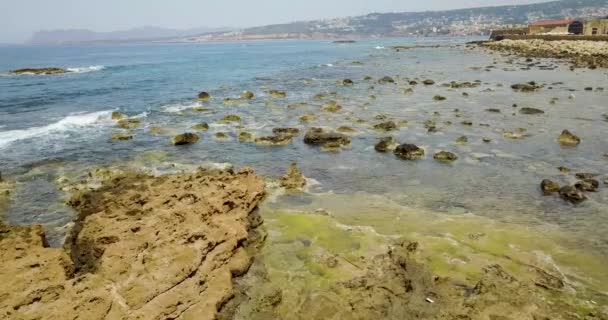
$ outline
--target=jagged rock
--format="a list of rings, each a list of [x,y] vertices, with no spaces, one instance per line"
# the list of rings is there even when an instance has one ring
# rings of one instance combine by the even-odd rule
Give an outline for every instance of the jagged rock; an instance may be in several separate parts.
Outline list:
[[[197,124],[191,127],[191,129],[196,130],[205,131],[209,129],[209,125],[206,123],[199,123],[201,124]]]
[[[581,140],[580,138],[569,131],[568,130],[564,130],[561,134],[558,140],[560,144],[567,146],[576,146],[580,144]]]
[[[113,134],[111,138],[114,141],[122,141],[131,140],[133,139],[133,135],[128,133],[115,133],[117,134]]]
[[[428,80],[424,80],[423,83],[425,85],[434,85],[435,83],[435,81],[430,79],[426,79]]]
[[[174,136],[171,140],[172,144],[177,146],[178,145],[185,145],[192,144],[198,142],[199,138],[199,136],[193,133],[184,133]]]
[[[113,111],[115,112],[112,112],[111,117],[112,120],[120,120],[125,118],[126,116],[122,113],[117,111]]]
[[[561,198],[565,200],[574,204],[579,204],[588,199],[587,198],[587,197],[579,191],[576,187],[572,186],[566,186],[562,188],[561,188],[559,192]]]
[[[459,157],[455,154],[451,152],[443,151],[439,151],[441,152],[436,153],[433,158],[438,161],[441,162],[452,162],[457,160],[458,158]]]
[[[397,129],[397,126],[395,122],[391,121],[386,121],[388,122],[385,122],[374,125],[374,129],[383,131],[387,132],[392,131]]]
[[[286,175],[281,178],[281,186],[291,190],[298,189],[302,189],[306,184],[306,180],[304,176],[298,168],[296,163],[292,163],[289,167],[287,171]]]
[[[396,140],[392,137],[383,137],[385,138],[381,138],[379,142],[375,145],[375,150],[378,152],[383,153],[387,152],[396,148],[397,144]]]
[[[129,118],[127,119],[122,119],[117,122],[117,126],[118,128],[127,129],[136,129],[140,127],[141,123],[141,119],[137,118]]]
[[[68,73],[68,70],[61,68],[51,67],[47,67],[49,68],[30,68],[18,69],[10,71],[8,72],[11,74],[19,75],[26,74],[47,75],[58,74]]]
[[[393,83],[394,85],[395,81],[392,77],[388,76],[386,76],[378,80],[378,83],[382,84]]]
[[[224,117],[223,117],[221,121],[221,122],[225,123],[234,122],[240,122],[241,120],[240,116],[236,115],[228,115]]]
[[[348,136],[338,133],[330,132],[326,132],[321,128],[310,128],[306,133],[304,139],[304,143],[311,145],[323,145],[327,143],[333,142],[337,143],[341,145],[346,145],[350,144],[350,139]]]
[[[574,184],[574,187],[578,189],[579,190],[587,192],[597,192],[597,191],[599,187],[599,181],[598,181],[594,179],[584,179],[586,180],[579,181]]]
[[[398,157],[402,159],[409,160],[417,160],[423,158],[425,154],[424,150],[413,144],[402,144],[398,146],[397,146],[395,150],[394,149],[394,154]]]
[[[270,90],[269,93],[271,97],[276,98],[285,98],[287,97],[287,93],[284,91],[274,90]]]
[[[543,114],[546,113],[542,110],[534,108],[526,107],[522,108],[519,111],[520,114],[529,115]]]
[[[542,192],[544,193],[542,194],[546,196],[560,191],[560,186],[558,183],[548,179],[544,179],[541,183],[540,187]]]
[[[198,94],[198,100],[201,101],[209,101],[211,99],[211,95],[207,92],[203,91]]]
[[[241,99],[250,100],[255,98],[255,94],[253,92],[249,91],[244,91],[241,95]]]

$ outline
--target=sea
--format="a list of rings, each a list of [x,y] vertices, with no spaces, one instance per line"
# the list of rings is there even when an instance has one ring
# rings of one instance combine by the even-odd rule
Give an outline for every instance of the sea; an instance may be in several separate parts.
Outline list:
[[[3,220],[13,224],[43,224],[52,246],[60,246],[76,215],[67,204],[68,187],[106,170],[139,171],[155,175],[192,170],[201,167],[250,167],[270,181],[280,178],[294,161],[309,181],[304,192],[288,192],[269,182],[269,195],[261,210],[270,233],[266,244],[268,268],[280,277],[288,270],[305,278],[320,276],[301,265],[285,264],[304,237],[322,247],[347,230],[384,239],[386,244],[398,237],[412,237],[427,247],[428,261],[440,275],[470,277],[469,271],[491,261],[507,264],[517,274],[519,265],[539,265],[565,276],[586,299],[604,299],[608,291],[608,157],[608,71],[600,69],[573,69],[563,61],[502,55],[466,45],[473,37],[363,39],[350,44],[330,41],[258,41],[210,43],[162,43],[0,47],[0,171],[5,180],[15,181]],[[588,192],[586,202],[574,206],[556,195],[544,196],[538,187],[543,179],[552,179],[563,185],[576,183],[575,173],[593,173],[600,184],[597,192]],[[348,126],[352,143],[336,153],[303,143],[303,133],[312,126],[332,130]],[[425,158],[409,162],[373,149],[381,137],[393,136],[397,142],[416,144],[425,150]],[[268,146],[238,140],[241,132],[268,137],[276,127],[298,127],[302,133],[286,146]],[[10,69],[60,66],[70,72],[57,75],[12,75]],[[111,115],[116,111],[141,121],[141,127],[130,130],[118,128]],[[172,146],[172,135],[193,131],[202,139],[190,146]],[[583,139],[578,147],[562,147],[556,140],[565,128]],[[514,92],[510,85],[532,81],[543,86],[535,93]],[[445,164],[432,159],[437,151],[453,151],[459,160]],[[374,129],[375,124],[393,120],[399,128],[388,133]],[[129,132],[133,140],[112,141],[112,134]],[[343,108],[333,113],[323,109],[332,100]],[[244,91],[252,91],[256,98],[246,101],[237,100]],[[531,115],[520,112],[523,107],[541,109],[544,113]],[[213,97],[207,102],[198,101],[197,94],[205,90]],[[226,115],[239,115],[241,122],[221,122]],[[191,126],[208,122],[209,131],[195,131]],[[286,91],[286,98],[271,97],[270,90]],[[384,76],[391,76],[396,83],[378,82]],[[301,219],[308,220],[308,229],[298,229]],[[315,116],[308,124],[299,119],[304,115]],[[353,85],[343,86],[343,79],[353,80]],[[216,133],[225,133],[227,138],[217,138]],[[422,84],[429,78],[434,85]]]

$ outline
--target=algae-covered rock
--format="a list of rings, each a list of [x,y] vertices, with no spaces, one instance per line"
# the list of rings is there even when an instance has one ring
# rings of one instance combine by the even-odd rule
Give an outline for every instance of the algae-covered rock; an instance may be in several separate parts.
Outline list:
[[[214,137],[219,140],[226,140],[230,139],[230,137],[228,133],[224,132],[218,132],[216,133],[215,133]]]
[[[273,128],[272,132],[276,135],[282,135],[294,137],[300,134],[300,130],[297,128]]]
[[[459,157],[455,154],[451,152],[445,151],[441,151],[437,153],[436,153],[433,158],[438,161],[441,162],[445,162],[447,163],[456,161],[458,158]]]
[[[335,130],[337,131],[344,134],[355,134],[357,131],[351,127],[347,126],[341,126]]]
[[[205,102],[210,100],[211,98],[211,97],[210,93],[203,91],[198,94],[198,100],[201,101]]]
[[[127,129],[136,129],[140,127],[141,123],[141,119],[137,118],[128,118],[126,119],[122,119],[117,122],[117,126],[118,128]]]
[[[339,133],[329,132],[324,131],[322,128],[311,128],[306,132],[304,139],[304,143],[311,145],[323,145],[327,143],[331,143],[333,142],[337,143],[341,145],[346,145],[350,144],[350,138],[347,136]]]
[[[561,198],[571,203],[575,204],[579,204],[587,200],[587,197],[580,191],[574,186],[565,186],[560,189],[559,193]]]
[[[285,91],[275,90],[270,90],[269,93],[270,96],[274,98],[285,98],[287,97],[287,93]]]
[[[580,144],[581,143],[581,139],[580,138],[569,131],[568,130],[564,130],[561,134],[558,140],[561,145],[568,146],[576,146]]]
[[[289,167],[285,176],[282,177],[280,182],[281,186],[291,190],[298,189],[302,189],[306,184],[306,180],[303,174],[298,168],[296,163],[292,163]]]
[[[532,92],[536,91],[541,88],[543,87],[538,85],[534,82],[529,82],[527,83],[514,84],[510,87],[515,91],[526,92]]]
[[[544,179],[541,183],[540,187],[542,192],[544,193],[542,194],[546,196],[549,195],[559,192],[561,188],[559,184],[556,182],[548,179]]]
[[[343,108],[335,101],[329,101],[328,104],[327,102],[323,108],[324,112],[325,111],[334,113],[339,111]]]
[[[423,83],[423,84],[428,86],[429,85],[434,85],[435,83],[435,81],[430,79],[426,79],[428,80],[424,80]]]
[[[395,150],[394,149],[394,154],[399,158],[406,160],[416,160],[421,159],[425,156],[425,151],[419,147],[413,144],[402,144],[398,146],[397,146]]]
[[[597,191],[599,187],[599,181],[598,181],[594,179],[585,179],[575,183],[573,186],[579,190],[586,192],[597,192]]]
[[[253,141],[253,136],[251,133],[242,131],[244,132],[240,132],[238,137],[239,141],[244,142],[248,142]]]
[[[303,115],[299,118],[300,122],[305,123],[309,123],[315,120],[316,118],[316,116],[312,114],[305,114],[307,115]]]
[[[224,117],[221,120],[222,123],[239,122],[241,121],[241,117],[237,115],[228,115]]]
[[[190,128],[194,130],[205,131],[209,129],[209,127],[208,123],[203,123],[205,122],[201,123],[200,123],[193,126]]]
[[[265,136],[256,138],[255,141],[256,144],[272,146],[284,146],[290,144],[292,141],[292,136],[286,135],[275,135],[273,136]]]
[[[345,79],[341,81],[341,84],[344,86],[350,86],[354,85],[354,82],[350,79]]]
[[[394,84],[395,82],[395,81],[392,77],[388,76],[385,76],[378,80],[378,83],[383,84],[387,84],[389,83]]]
[[[533,115],[542,114],[546,113],[544,111],[539,109],[528,107],[523,107],[525,108],[521,108],[519,111],[520,114],[529,115]]]
[[[20,75],[27,74],[44,75],[61,74],[66,73],[69,71],[67,69],[54,67],[48,67],[44,68],[26,68],[9,71],[10,74]]]
[[[115,112],[112,112],[111,117],[112,120],[120,120],[126,118],[126,116],[122,113],[117,111],[113,111]]]
[[[192,144],[198,142],[199,138],[199,136],[193,133],[184,133],[174,136],[171,140],[172,144],[177,146],[178,145],[185,145]]]
[[[243,99],[250,100],[255,98],[255,94],[253,92],[249,91],[245,91],[241,94],[241,98]]]
[[[122,141],[131,140],[133,139],[133,135],[129,133],[115,133],[117,134],[113,134],[111,138],[114,141]]]
[[[393,121],[386,121],[388,122],[384,122],[374,125],[374,129],[383,131],[387,132],[392,131],[397,129],[397,126],[395,122]]]
[[[374,147],[377,152],[384,153],[393,150],[397,147],[397,143],[395,139],[394,138],[389,136],[390,137],[385,137],[381,138],[379,142]]]
[[[433,100],[438,101],[443,101],[447,99],[446,97],[439,95],[435,95],[433,98]]]

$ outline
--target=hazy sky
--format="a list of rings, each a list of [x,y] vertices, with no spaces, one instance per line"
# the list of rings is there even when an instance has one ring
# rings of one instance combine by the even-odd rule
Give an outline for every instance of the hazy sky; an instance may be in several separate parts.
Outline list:
[[[223,26],[238,27],[252,26],[312,19],[357,15],[373,12],[412,11],[432,10],[510,4],[520,4],[538,2],[543,0],[362,0],[0,0],[0,42],[22,42],[29,38],[33,32],[41,30],[66,29],[74,28],[101,31],[112,31],[144,26],[157,26],[174,28],[217,27]]]

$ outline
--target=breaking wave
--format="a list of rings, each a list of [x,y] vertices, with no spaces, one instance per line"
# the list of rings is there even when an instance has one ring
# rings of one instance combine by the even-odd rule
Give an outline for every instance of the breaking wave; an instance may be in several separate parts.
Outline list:
[[[94,66],[82,67],[66,68],[67,71],[71,73],[85,73],[99,71],[105,69],[105,66],[100,65],[96,65]]]

